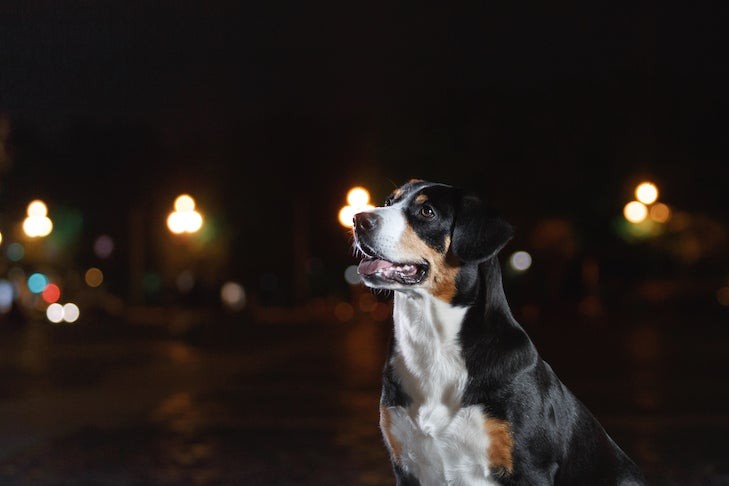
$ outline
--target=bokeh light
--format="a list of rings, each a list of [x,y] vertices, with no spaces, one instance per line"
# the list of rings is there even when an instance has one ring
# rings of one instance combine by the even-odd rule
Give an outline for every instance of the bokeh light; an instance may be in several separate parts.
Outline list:
[[[347,202],[350,206],[356,207],[360,207],[364,206],[368,204],[370,200],[370,194],[365,188],[357,186],[349,190],[346,198]]]
[[[27,207],[27,217],[46,217],[48,212],[46,204],[43,201],[39,200],[32,200]]]
[[[60,298],[61,292],[59,286],[53,283],[49,283],[42,292],[42,298],[46,303],[51,304],[56,303]]]
[[[33,273],[28,277],[27,284],[28,288],[31,292],[35,294],[39,294],[43,292],[49,283],[48,278],[44,274],[40,273]]]
[[[175,281],[176,286],[178,290],[182,293],[188,293],[194,288],[195,284],[195,277],[191,270],[183,270],[178,276]]]
[[[370,193],[363,187],[357,186],[348,191],[346,199],[348,204],[341,208],[338,214],[338,220],[341,225],[346,228],[351,228],[353,225],[353,219],[354,215],[360,212],[370,210],[375,207],[369,203],[370,199]]]
[[[729,307],[729,286],[726,286],[719,289],[716,294],[719,304],[726,307]]]
[[[168,228],[173,234],[194,233],[200,230],[203,224],[203,219],[201,214],[194,209],[196,205],[194,199],[186,194],[177,197],[174,203],[175,210],[168,215],[166,223]]]
[[[104,277],[103,273],[100,269],[95,267],[91,267],[85,272],[84,277],[85,283],[90,287],[94,288],[99,287],[103,283]]]
[[[46,310],[46,316],[49,321],[53,323],[59,323],[63,321],[64,315],[64,310],[62,305],[57,303],[52,303],[54,304],[50,304]]]
[[[528,252],[524,251],[517,251],[512,254],[509,259],[509,263],[512,269],[518,272],[523,272],[527,270],[531,267],[532,261],[532,257]]]
[[[346,322],[352,320],[354,316],[354,308],[350,303],[346,302],[339,302],[334,308],[334,315],[336,319],[342,322]]]
[[[47,217],[38,217],[32,216],[25,219],[22,226],[24,233],[29,237],[35,238],[36,237],[43,237],[48,235],[52,232],[53,226],[51,220]]]
[[[636,199],[640,202],[644,204],[649,205],[653,203],[657,200],[659,194],[656,185],[650,182],[643,182],[636,187],[635,192]]]
[[[22,228],[25,234],[29,237],[33,238],[40,237],[44,237],[50,234],[53,229],[53,223],[47,216],[47,207],[43,201],[39,200],[34,200],[27,206],[27,217],[23,220]]]
[[[638,201],[632,201],[625,205],[623,212],[624,216],[630,223],[639,223],[643,221],[647,217],[648,211],[646,206],[642,203]]]
[[[4,279],[0,279],[0,313],[4,314],[10,311],[13,302],[14,296],[14,290],[13,286],[9,281]]]
[[[14,262],[18,262],[24,258],[25,250],[22,244],[15,242],[17,243],[12,243],[7,246],[6,253],[8,259]]]
[[[649,215],[651,219],[655,222],[660,223],[664,223],[668,221],[671,216],[671,212],[669,207],[665,204],[661,203],[658,203],[651,206],[649,210]]]
[[[114,249],[114,241],[110,236],[106,235],[101,235],[95,240],[94,245],[94,252],[99,259],[105,259],[110,257]]]
[[[174,206],[175,210],[179,212],[192,212],[195,208],[195,202],[193,198],[187,194],[182,194],[175,199]]]
[[[67,303],[63,305],[63,320],[69,323],[73,323],[77,321],[80,316],[80,311],[77,305],[73,303]]]
[[[345,269],[344,276],[345,281],[350,285],[356,285],[362,283],[362,279],[358,272],[356,265],[350,265]]]
[[[347,206],[343,206],[340,210],[338,215],[338,219],[341,225],[345,227],[352,227],[353,223],[353,217],[357,210],[353,207],[348,205]]]
[[[377,299],[373,294],[368,292],[369,293],[363,293],[358,297],[357,302],[359,310],[370,313],[376,310],[378,303]]]
[[[2,242],[3,236],[1,232],[0,233],[0,245]]]
[[[230,281],[223,284],[220,294],[221,300],[225,307],[231,310],[236,311],[242,310],[246,304],[246,295],[244,287],[236,282]]]
[[[188,213],[182,213],[187,215],[187,232],[192,233],[197,232],[202,227],[203,223],[203,219],[201,215],[196,211],[192,211]]]

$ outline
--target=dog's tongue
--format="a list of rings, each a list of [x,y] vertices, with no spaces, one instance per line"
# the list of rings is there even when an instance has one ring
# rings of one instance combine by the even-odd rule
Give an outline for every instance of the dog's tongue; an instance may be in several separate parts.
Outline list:
[[[394,266],[394,263],[379,259],[366,259],[361,261],[358,267],[358,273],[361,275],[371,275],[377,272],[378,270]]]

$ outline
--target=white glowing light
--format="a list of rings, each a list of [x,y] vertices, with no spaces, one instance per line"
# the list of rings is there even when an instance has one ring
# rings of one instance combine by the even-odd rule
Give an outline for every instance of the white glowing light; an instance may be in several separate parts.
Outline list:
[[[341,208],[338,214],[338,220],[340,224],[346,228],[351,228],[353,225],[353,218],[355,214],[373,209],[373,205],[369,204],[370,198],[369,192],[365,188],[357,186],[349,190],[347,196],[347,204]]]
[[[345,227],[353,227],[353,218],[356,211],[355,207],[349,206],[345,206],[340,209],[338,216],[338,219],[341,225]]]
[[[59,323],[63,321],[64,315],[64,309],[62,305],[57,303],[52,303],[54,304],[50,304],[46,310],[46,315],[48,320],[53,323]]]
[[[196,204],[193,198],[186,194],[182,194],[175,199],[174,206],[175,210],[181,212],[189,212],[194,210]]]
[[[32,237],[37,237],[44,236],[50,233],[52,229],[52,224],[47,217],[29,217],[24,220],[23,225],[23,230],[27,236]]]
[[[648,182],[643,182],[636,187],[635,191],[635,195],[637,200],[644,204],[649,205],[653,203],[657,200],[658,196],[658,190],[655,184]]]
[[[80,315],[80,311],[77,305],[73,303],[67,303],[62,307],[63,313],[63,320],[69,323],[73,323],[78,319]]]
[[[2,243],[2,238],[3,240],[2,234],[0,231],[0,243]]]
[[[43,217],[47,216],[47,206],[43,201],[39,200],[32,200],[27,207],[27,215],[30,217]]]
[[[183,214],[179,212],[175,211],[175,212],[170,213],[167,219],[167,225],[170,231],[175,234],[180,234],[184,232],[186,225]]]
[[[532,257],[528,252],[524,251],[517,251],[511,255],[509,261],[510,265],[515,271],[522,272],[527,270],[531,267],[532,261]]]
[[[203,219],[201,215],[196,211],[183,212],[186,216],[186,232],[191,233],[197,232],[201,228],[203,223]]]
[[[624,216],[630,223],[639,223],[643,221],[647,217],[648,213],[647,207],[642,203],[638,201],[632,201],[625,205],[623,212]]]
[[[224,305],[230,309],[236,311],[243,309],[246,304],[246,295],[244,287],[236,282],[228,281],[221,288],[221,299]]]
[[[370,200],[370,194],[365,188],[361,187],[354,187],[348,192],[347,197],[347,203],[351,206],[358,207],[362,207],[368,204]]]
[[[171,212],[167,219],[167,225],[170,231],[175,234],[190,233],[194,233],[200,230],[203,224],[203,218],[201,214],[195,210],[195,202],[193,198],[186,194],[177,197],[174,203],[175,211]]]

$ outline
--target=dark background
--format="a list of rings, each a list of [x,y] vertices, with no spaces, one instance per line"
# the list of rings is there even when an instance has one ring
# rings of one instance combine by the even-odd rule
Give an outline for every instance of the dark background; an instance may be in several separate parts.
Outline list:
[[[724,33],[729,14],[725,5],[668,6],[653,2],[599,5],[581,2],[462,6],[394,5],[294,2],[88,2],[25,1],[0,4],[0,114],[6,127],[0,160],[0,229],[6,247],[31,198],[46,200],[60,232],[63,212],[81,217],[77,231],[40,262],[25,261],[25,272],[42,267],[79,275],[89,265],[105,266],[105,290],[123,310],[93,304],[76,330],[48,329],[40,314],[24,309],[0,319],[0,326],[21,343],[35,325],[49,342],[111,344],[122,355],[139,344],[138,332],[214,354],[221,344],[281,347],[283,355],[303,353],[297,333],[330,335],[314,342],[304,361],[327,369],[345,359],[330,350],[358,340],[348,331],[371,319],[356,306],[364,290],[347,285],[341,275],[352,262],[350,238],[335,220],[349,187],[364,184],[377,202],[412,176],[464,186],[484,194],[518,229],[507,253],[524,248],[534,256],[533,268],[523,276],[505,272],[507,292],[517,315],[556,369],[617,432],[657,485],[727,481],[726,447],[717,440],[728,424],[722,344],[729,344],[726,333],[729,279],[727,182],[729,178],[729,76]],[[250,456],[246,427],[235,439],[218,433],[214,457],[248,457],[250,466],[221,480],[324,484],[326,476],[287,475],[282,469],[318,459],[295,452]],[[626,236],[621,214],[637,182],[654,181],[675,217],[661,234],[645,239]],[[35,476],[48,482],[79,479],[78,469],[51,464],[43,447],[30,453],[14,442],[3,451],[8,482]],[[175,196],[183,191],[194,195],[211,229],[203,242],[175,240],[163,226]],[[159,437],[138,425],[97,425],[79,440],[123,445],[139,438],[154,457]],[[29,368],[20,355],[5,362],[8,398],[34,383],[64,387],[48,377],[53,363]],[[362,385],[366,402],[376,408],[377,374],[388,332],[379,324],[356,353],[375,356]],[[251,359],[281,381],[262,379],[255,391],[286,401],[302,397],[280,391],[303,378],[261,358]],[[240,314],[223,313],[219,303],[219,285],[232,278],[245,286],[250,306]],[[110,261],[96,262],[90,248],[99,234],[112,235],[117,247]],[[136,476],[152,482],[214,482],[215,475],[196,477],[182,474]],[[188,267],[198,276],[193,293],[183,295],[175,289],[175,276]],[[660,449],[674,437],[676,423],[683,424],[677,435],[705,457],[680,456],[681,447]],[[374,453],[373,466],[340,459],[354,471],[382,467],[385,458]],[[234,362],[241,370],[230,382],[248,384],[249,363]],[[350,416],[363,418],[363,431],[375,426],[367,406]],[[375,485],[382,477],[363,473],[347,480]],[[97,381],[80,379],[92,395],[105,394]],[[313,370],[303,382],[336,381]],[[184,333],[170,316],[170,308],[182,315]],[[60,431],[29,444],[65,437]],[[137,321],[133,343],[125,329]],[[150,465],[126,457],[142,472]],[[32,425],[16,434],[35,437]],[[30,355],[52,351],[30,346]],[[59,371],[73,366],[59,357]],[[338,444],[327,437],[311,444]],[[337,454],[322,446],[323,459]],[[361,403],[345,393],[344,404]],[[381,447],[374,431],[371,450]],[[259,431],[275,435],[276,425]],[[92,471],[104,471],[105,458]]]

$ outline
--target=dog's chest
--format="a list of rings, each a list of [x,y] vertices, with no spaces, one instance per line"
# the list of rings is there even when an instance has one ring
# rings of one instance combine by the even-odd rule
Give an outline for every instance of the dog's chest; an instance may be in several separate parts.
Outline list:
[[[486,418],[479,406],[462,407],[462,394],[469,378],[458,338],[458,331],[467,310],[453,307],[441,302],[396,299],[394,319],[395,323],[396,345],[391,364],[404,391],[411,399],[409,407],[392,407],[387,410],[391,438],[399,452],[399,461],[404,468],[419,479],[422,484],[497,484],[490,479],[488,456],[489,439],[485,429]]]

